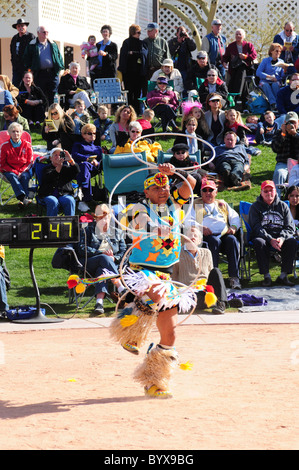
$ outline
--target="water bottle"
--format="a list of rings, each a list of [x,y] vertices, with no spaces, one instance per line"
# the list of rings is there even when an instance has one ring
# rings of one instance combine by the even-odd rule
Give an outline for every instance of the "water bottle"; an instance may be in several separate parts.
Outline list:
[[[92,104],[96,104],[96,95],[94,91],[92,91],[90,97],[90,99]]]
[[[54,103],[58,104],[59,102],[59,97],[58,93],[55,93],[54,98]]]

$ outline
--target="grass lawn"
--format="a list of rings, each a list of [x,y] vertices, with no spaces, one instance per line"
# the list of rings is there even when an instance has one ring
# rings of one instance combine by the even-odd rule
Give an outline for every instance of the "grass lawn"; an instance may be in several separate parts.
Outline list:
[[[75,304],[68,304],[68,291],[66,282],[69,274],[64,270],[53,269],[50,263],[56,248],[38,248],[34,250],[33,261],[34,270],[41,297],[41,303],[49,305],[59,315],[71,316],[75,314],[88,316],[93,312],[94,300],[83,310],[78,310]],[[10,306],[35,305],[35,295],[29,269],[29,249],[11,249],[6,246],[6,262],[11,278],[11,288],[8,293],[8,301]],[[272,179],[275,163],[275,154],[267,147],[259,147],[262,151],[261,155],[252,158],[251,170],[252,178],[252,186],[250,190],[238,192],[226,191],[219,193],[219,197],[234,205],[234,209],[238,210],[240,200],[245,200],[252,203],[260,193],[260,183],[266,179]],[[0,218],[17,217],[37,213],[36,206],[34,202],[21,213],[14,197],[6,206],[0,206]],[[242,281],[242,285],[246,289],[257,285],[261,279],[256,266],[253,262],[252,267],[252,281]],[[105,300],[105,311],[106,317],[114,313],[114,305]],[[44,144],[40,133],[32,133],[33,145]],[[160,141],[164,151],[172,147],[173,139]],[[280,274],[279,264],[275,263],[271,269],[272,279]],[[225,263],[220,265],[225,279],[227,278],[227,271]],[[92,285],[86,293],[91,295],[93,291]],[[45,313],[52,314],[51,308],[47,308]],[[82,305],[86,301],[84,297]]]

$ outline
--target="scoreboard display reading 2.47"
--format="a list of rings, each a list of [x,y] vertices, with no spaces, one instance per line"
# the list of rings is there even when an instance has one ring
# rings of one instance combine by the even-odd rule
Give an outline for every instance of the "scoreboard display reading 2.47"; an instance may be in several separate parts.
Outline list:
[[[22,218],[0,219],[0,245],[6,245],[12,248],[27,248],[50,247],[65,245],[71,243],[75,243],[79,241],[79,220],[78,216],[63,216],[61,217],[34,217]]]

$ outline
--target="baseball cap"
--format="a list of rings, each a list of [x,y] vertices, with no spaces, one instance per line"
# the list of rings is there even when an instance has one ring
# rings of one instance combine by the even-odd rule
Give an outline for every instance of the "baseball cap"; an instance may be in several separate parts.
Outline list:
[[[197,59],[204,58],[208,57],[208,55],[206,51],[201,51],[197,54],[197,58],[199,58]]]
[[[173,60],[171,59],[165,59],[161,65],[164,66],[173,66]]]
[[[298,116],[296,112],[292,111],[291,111],[287,113],[285,119],[285,124],[286,124],[291,121],[298,121]]]
[[[216,17],[212,22],[211,24],[214,25],[221,25],[222,23],[220,19],[216,19]]]
[[[207,178],[203,178],[202,181],[201,185],[201,189],[208,187],[213,189],[217,189],[217,187],[215,181]]]
[[[161,83],[168,84],[168,80],[167,78],[163,76],[159,76],[157,79],[157,82]]]
[[[275,190],[275,183],[271,180],[265,180],[265,181],[261,183],[261,190],[262,190],[266,187],[268,186],[274,188]]]
[[[159,29],[159,27],[158,23],[152,22],[154,23],[149,23],[147,26],[147,30],[149,31],[155,29]]]

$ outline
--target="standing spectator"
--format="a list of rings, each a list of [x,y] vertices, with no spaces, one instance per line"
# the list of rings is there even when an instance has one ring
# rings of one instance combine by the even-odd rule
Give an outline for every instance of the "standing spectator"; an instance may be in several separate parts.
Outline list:
[[[11,26],[19,32],[13,36],[10,44],[10,48],[12,68],[12,83],[17,87],[18,87],[22,79],[25,69],[23,55],[26,48],[30,41],[31,41],[35,38],[34,34],[27,31],[29,23],[22,19],[18,19],[16,23]]]
[[[249,212],[248,222],[251,228],[251,239],[253,243],[256,254],[260,274],[264,275],[264,279],[262,283],[263,287],[270,287],[272,282],[269,270],[270,251],[274,249],[281,254],[281,273],[276,282],[285,286],[295,286],[286,276],[292,272],[297,250],[297,242],[295,238],[295,225],[289,208],[285,202],[281,201],[276,193],[275,185],[273,181],[267,180],[261,184],[261,192],[257,199],[251,206]]]
[[[286,22],[283,31],[274,36],[273,42],[281,44],[283,47],[281,55],[282,60],[287,63],[294,63],[298,59],[299,51],[299,36],[294,30],[294,24],[291,22]]]
[[[23,56],[25,67],[33,72],[35,85],[42,89],[48,100],[49,104],[53,104],[55,94],[57,93],[59,81],[59,72],[64,69],[64,65],[62,56],[56,43],[48,38],[49,33],[45,27],[46,26],[39,26],[37,30],[37,38],[33,39],[28,45],[25,50],[24,56]]]
[[[246,33],[242,28],[238,28],[235,33],[235,41],[229,44],[226,49],[222,59],[224,63],[228,63],[229,82],[228,87],[229,92],[234,93],[241,93],[242,101],[244,106],[247,97],[248,91],[246,86],[245,77],[253,74],[253,61],[257,58],[257,54],[253,44],[245,40]]]
[[[140,111],[140,103],[138,100],[141,96],[141,92],[145,84],[147,49],[145,43],[140,40],[141,30],[140,26],[136,24],[132,24],[129,28],[129,37],[125,39],[120,50],[119,65],[118,70],[122,73],[125,89],[128,90],[128,104],[132,105],[138,115]]]
[[[183,79],[184,87],[187,91],[186,84],[187,74],[192,64],[192,52],[196,50],[196,44],[194,40],[190,38],[185,27],[181,26],[177,28],[176,37],[170,40],[168,43],[170,54],[174,63],[174,67],[179,70]]]
[[[220,19],[214,19],[211,25],[212,31],[207,35],[203,38],[202,45],[202,50],[204,50],[208,53],[209,59],[211,64],[216,65],[220,73],[222,78],[225,79],[225,69],[222,63],[222,58],[225,52],[226,44],[226,37],[221,34],[222,24]]]
[[[278,132],[274,137],[272,143],[272,149],[276,154],[276,164],[273,176],[273,180],[276,186],[278,196],[280,196],[280,186],[286,182],[288,177],[288,173],[287,160],[290,158],[298,160],[299,156],[299,137],[298,128],[299,124],[298,115],[294,112],[290,112],[286,114],[285,120],[281,127],[281,132]]]
[[[149,80],[155,71],[160,69],[162,64],[165,59],[171,58],[167,41],[159,36],[159,25],[156,23],[149,23],[147,26],[147,33],[148,37],[143,40],[144,43],[148,50],[147,63],[147,79]]]
[[[112,29],[110,25],[102,25],[101,32],[103,39],[96,44],[98,51],[98,63],[94,69],[90,70],[90,76],[92,83],[97,78],[114,78],[116,75],[116,61],[118,56],[118,52],[116,43],[112,42],[110,38],[112,34]]]
[[[17,96],[17,100],[20,105],[22,109],[22,116],[28,120],[29,126],[32,126],[34,122],[39,128],[40,123],[44,121],[45,117],[45,113],[48,107],[48,102],[46,97],[41,88],[38,87],[34,84],[32,72],[26,71],[24,74],[21,84],[20,83],[19,95]]]

